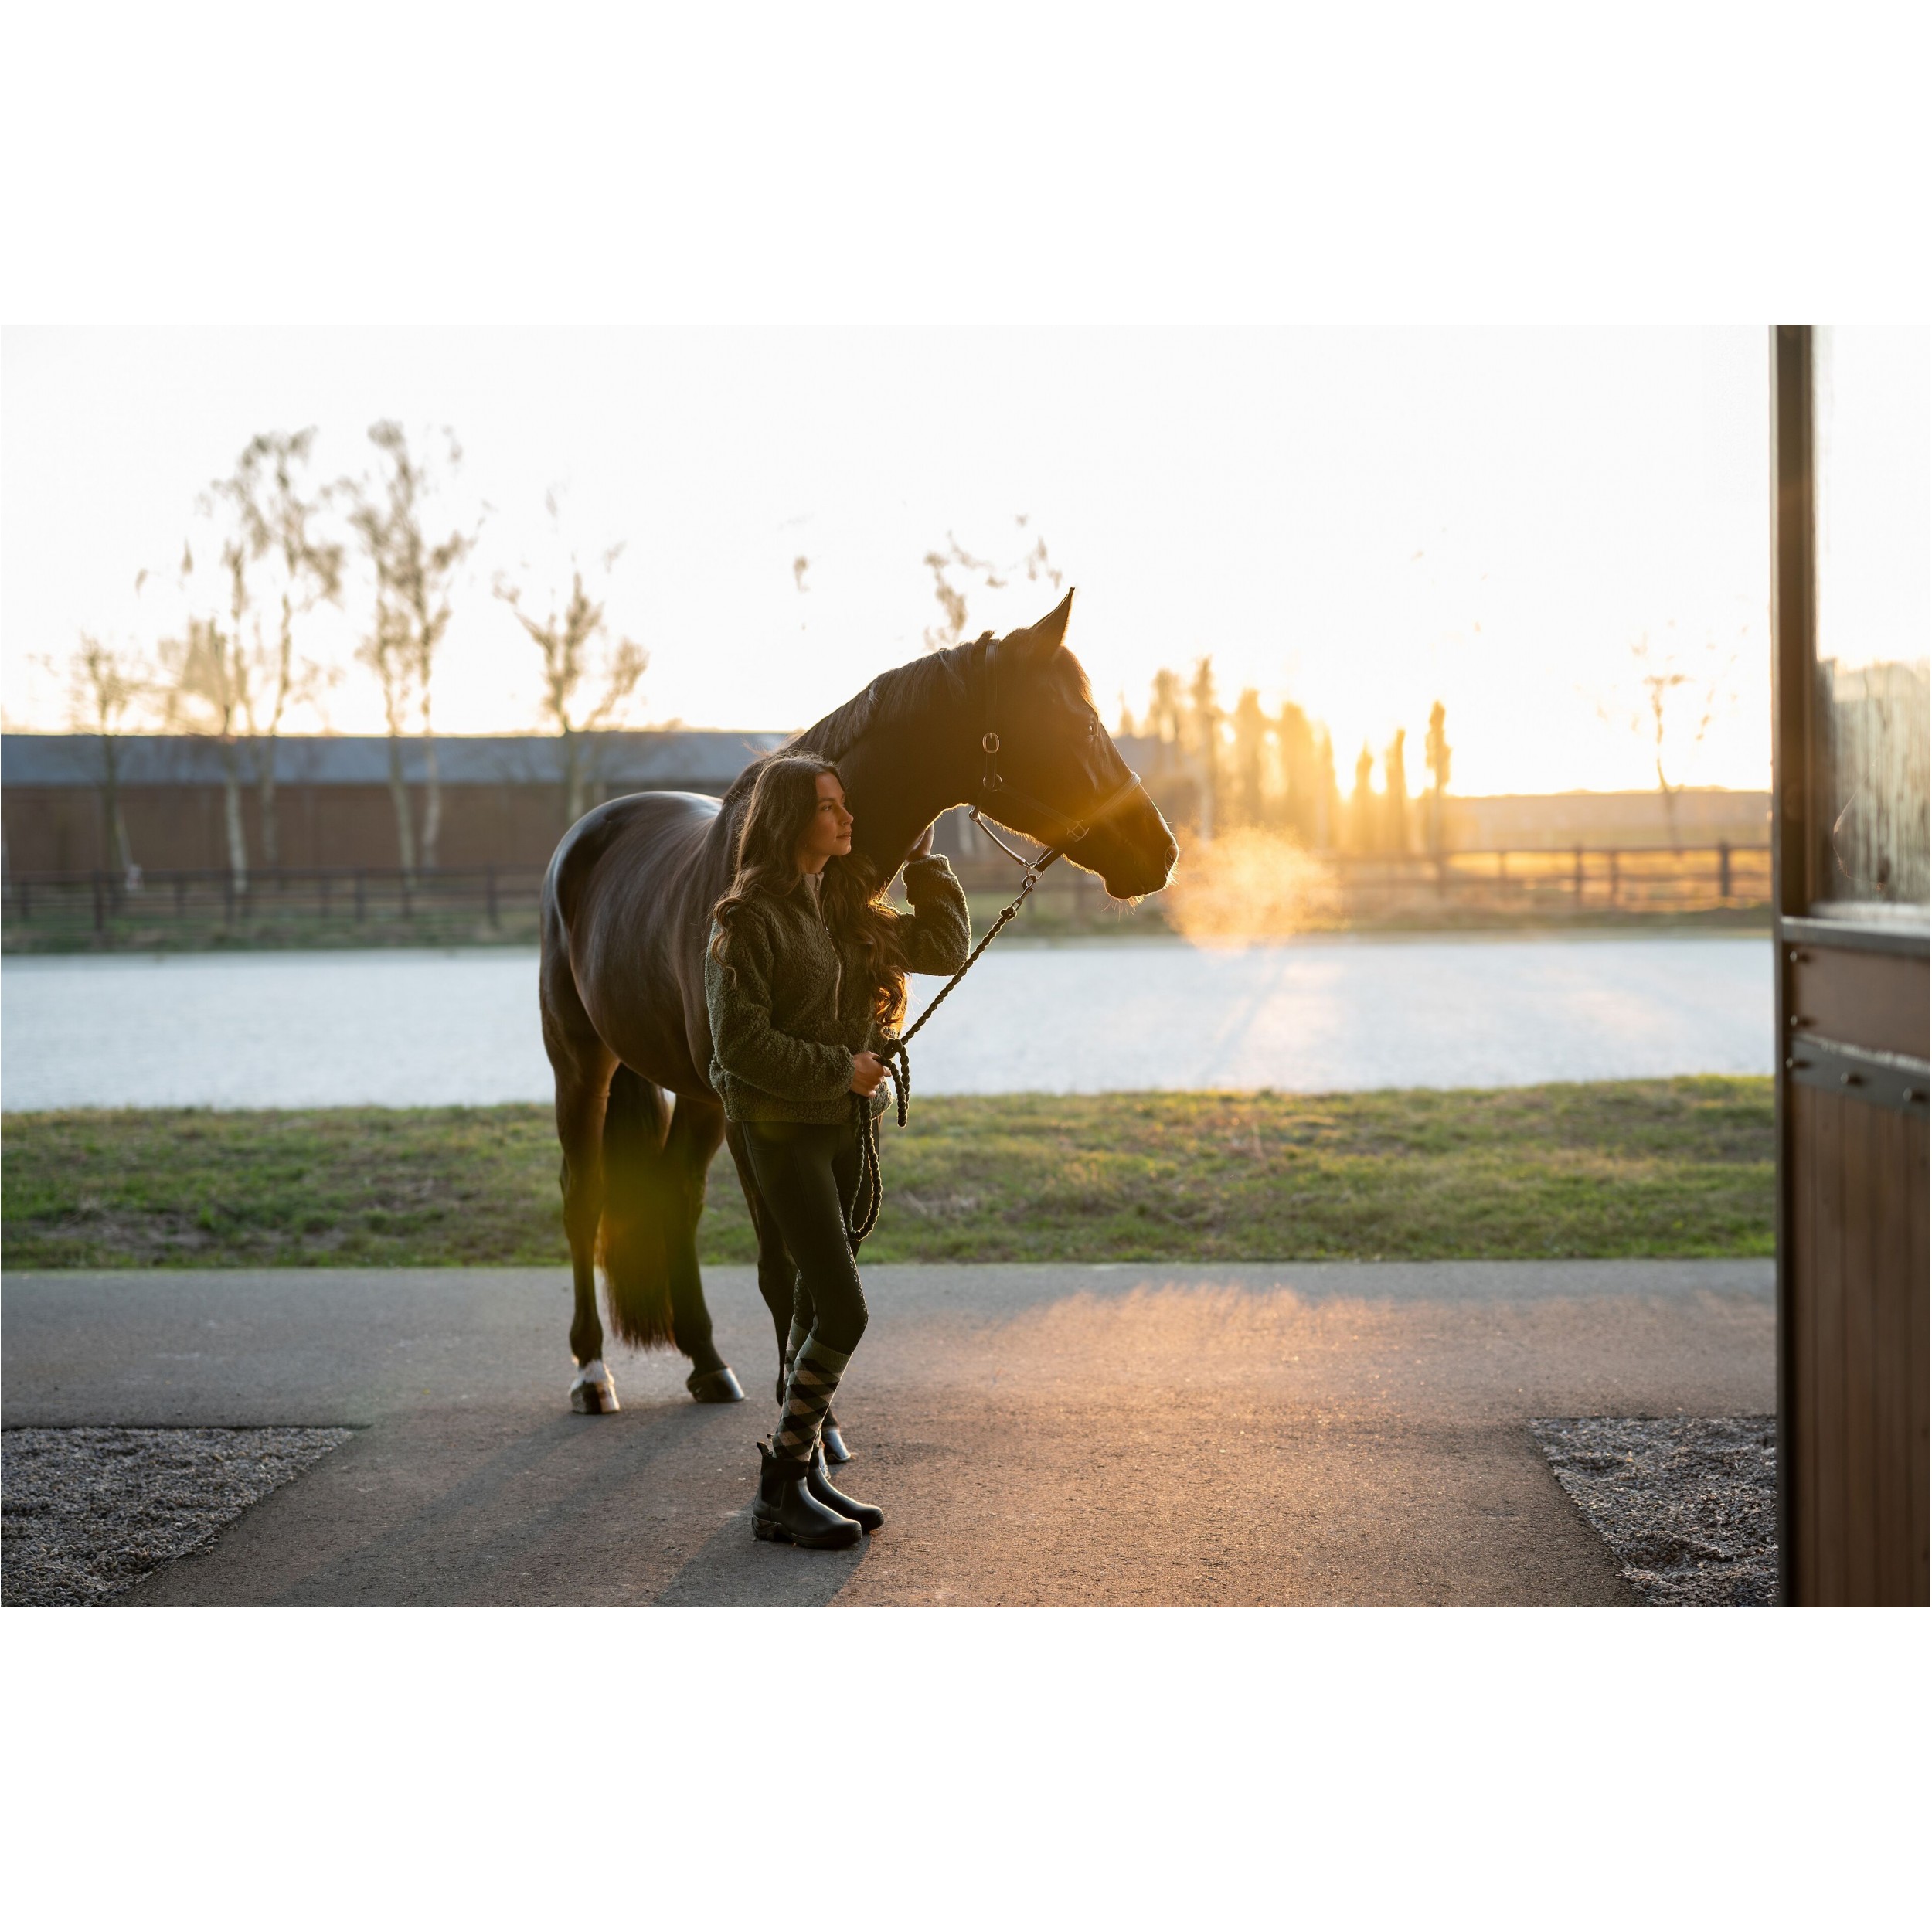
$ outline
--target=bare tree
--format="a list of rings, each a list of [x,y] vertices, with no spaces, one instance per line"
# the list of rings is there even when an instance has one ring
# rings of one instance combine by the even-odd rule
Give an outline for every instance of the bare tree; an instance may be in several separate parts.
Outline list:
[[[1365,853],[1375,850],[1378,845],[1376,802],[1372,788],[1373,756],[1366,740],[1355,761],[1354,787],[1350,804],[1351,844],[1355,851]]]
[[[1158,668],[1151,683],[1146,729],[1163,747],[1172,747],[1178,752],[1181,740],[1182,711],[1181,685],[1178,674],[1168,668]]]
[[[179,577],[187,611],[181,632],[163,641],[158,649],[166,678],[165,717],[170,729],[212,739],[218,747],[224,789],[224,819],[230,872],[237,893],[247,890],[249,864],[241,798],[243,776],[242,742],[250,705],[249,655],[243,642],[242,624],[247,611],[246,580],[232,552],[223,554],[228,597],[219,603],[204,571],[197,571],[192,543],[185,545]]]
[[[237,626],[246,618],[250,674],[242,686],[241,699],[254,758],[262,860],[270,869],[280,863],[276,793],[278,736],[289,704],[313,696],[321,681],[321,668],[297,656],[296,623],[322,602],[340,600],[343,546],[317,537],[312,526],[322,507],[322,493],[305,486],[303,478],[317,433],[313,427],[294,434],[273,432],[256,436],[242,454],[232,476],[213,485],[214,495],[229,506],[233,522],[223,557],[234,582]]]
[[[1242,690],[1233,716],[1235,774],[1239,815],[1241,822],[1250,825],[1260,825],[1263,818],[1264,770],[1264,753],[1270,725],[1261,706],[1258,691],[1252,687]]]
[[[1653,764],[1672,849],[1681,850],[1676,804],[1689,764],[1723,707],[1737,653],[1723,656],[1711,639],[1696,647],[1685,647],[1671,639],[1654,645],[1648,631],[1629,646],[1641,701],[1633,704],[1620,696],[1598,701],[1598,714],[1611,722],[1621,722],[1646,742]]]
[[[1201,789],[1200,835],[1204,841],[1213,841],[1220,816],[1220,741],[1223,714],[1217,702],[1211,655],[1198,659],[1189,690],[1190,706],[1186,720],[1192,750],[1198,762]]]
[[[1409,849],[1409,800],[1405,762],[1406,730],[1398,727],[1386,749],[1384,757],[1385,784],[1384,808],[1386,828],[1384,841],[1389,851],[1401,855]]]
[[[140,883],[122,804],[122,741],[129,724],[155,695],[155,668],[132,648],[107,642],[93,633],[82,632],[77,646],[62,668],[45,656],[34,661],[51,674],[64,676],[69,719],[77,732],[94,736],[97,749],[96,781],[100,798],[103,854],[131,890]]]
[[[417,854],[413,811],[402,755],[413,682],[408,624],[400,612],[379,595],[372,614],[372,628],[359,647],[357,657],[375,672],[383,695],[387,740],[387,777],[397,832],[399,865],[406,879],[413,883],[417,873]]]
[[[967,553],[949,530],[945,549],[928,551],[922,560],[934,575],[935,597],[940,607],[943,622],[923,631],[923,640],[929,651],[947,648],[964,640],[969,624],[968,583],[976,577],[985,589],[1001,590],[1021,574],[1029,582],[1047,581],[1056,592],[1062,587],[1063,573],[1052,564],[1044,538],[1036,535],[1032,546],[1011,563],[1003,565]],[[1030,516],[1020,513],[1013,520],[1024,535]]]
[[[434,870],[437,864],[442,797],[433,723],[432,700],[436,654],[451,620],[451,589],[457,567],[474,547],[477,530],[456,529],[434,543],[424,533],[425,511],[461,466],[461,451],[452,432],[444,429],[443,454],[435,462],[413,457],[402,426],[386,419],[372,426],[368,434],[383,461],[381,476],[351,483],[349,521],[372,563],[376,581],[373,621],[357,655],[376,672],[383,689],[389,740],[390,788],[397,815],[399,845],[403,872],[413,878],[417,856],[402,760],[401,737],[412,712],[419,726],[424,753],[425,801],[420,850],[422,866]]]
[[[1309,847],[1321,849],[1328,843],[1335,784],[1332,752],[1327,733],[1298,704],[1286,700],[1269,726],[1276,746],[1283,790],[1281,812],[1288,827]]]
[[[1338,787],[1335,767],[1332,735],[1325,726],[1320,726],[1312,733],[1314,782],[1310,840],[1317,849],[1326,849],[1334,842],[1335,830],[1341,816]]]
[[[1446,795],[1450,778],[1452,749],[1446,738],[1446,709],[1441,701],[1437,700],[1432,704],[1425,744],[1425,763],[1431,780],[1428,842],[1430,855],[1440,858],[1444,846]]]
[[[648,663],[648,653],[630,638],[608,639],[603,602],[593,602],[585,590],[582,567],[572,553],[570,590],[560,610],[553,597],[547,616],[535,617],[522,606],[523,589],[498,577],[494,594],[506,604],[543,655],[543,713],[561,736],[566,827],[576,822],[588,808],[592,760],[587,747],[596,741],[587,736],[614,724],[633,697]],[[600,562],[607,579],[624,547],[620,544],[605,552]],[[546,499],[554,523],[556,508],[553,497]]]

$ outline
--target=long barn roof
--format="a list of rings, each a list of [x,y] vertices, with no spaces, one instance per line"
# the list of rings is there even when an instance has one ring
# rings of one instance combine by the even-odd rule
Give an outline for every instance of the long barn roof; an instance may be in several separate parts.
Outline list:
[[[789,733],[697,730],[585,733],[591,770],[599,781],[644,789],[723,791],[753,757],[787,743]],[[435,740],[439,776],[445,784],[556,784],[563,777],[561,742],[554,736],[439,737]],[[389,740],[378,736],[284,736],[277,740],[275,770],[279,783],[368,787],[389,781]],[[88,787],[100,781],[100,740],[92,735],[9,733],[0,738],[0,782],[9,787]],[[130,786],[216,784],[223,781],[221,747],[207,736],[129,736],[120,740],[120,782]],[[406,781],[419,784],[426,777],[423,740],[412,737],[401,740]],[[244,771],[253,770],[253,743],[243,741]]]

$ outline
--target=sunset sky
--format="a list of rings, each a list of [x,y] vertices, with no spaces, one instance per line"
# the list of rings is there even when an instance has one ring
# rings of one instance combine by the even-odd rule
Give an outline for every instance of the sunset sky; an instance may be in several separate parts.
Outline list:
[[[1642,701],[1633,645],[1718,688],[1716,722],[1670,774],[1692,783],[1758,787],[1769,781],[1766,334],[1743,328],[166,328],[5,331],[0,648],[9,728],[64,729],[59,687],[32,661],[64,656],[83,627],[151,647],[169,621],[163,597],[131,593],[138,570],[168,573],[194,526],[195,499],[258,430],[318,425],[321,477],[363,467],[370,421],[452,425],[465,451],[451,520],[487,514],[438,673],[437,720],[451,733],[537,729],[536,653],[488,588],[499,571],[542,589],[554,568],[542,504],[556,489],[566,538],[588,556],[624,542],[607,600],[613,624],[650,651],[640,719],[756,729],[799,726],[912,654],[940,614],[923,555],[953,537],[971,554],[1011,564],[1039,539],[1078,597],[1070,643],[1086,664],[1110,727],[1124,699],[1140,710],[1153,672],[1211,653],[1225,702],[1250,683],[1271,703],[1291,696],[1332,727],[1344,785],[1359,745],[1409,730],[1413,784],[1430,701],[1446,702],[1458,792],[1644,787],[1655,782],[1646,745],[1628,722]],[[308,641],[342,676],[291,730],[379,730],[376,688],[350,658],[366,598],[352,577],[345,611],[318,618]],[[971,590],[971,630],[1028,621],[1056,594],[1022,576],[1003,592]]]

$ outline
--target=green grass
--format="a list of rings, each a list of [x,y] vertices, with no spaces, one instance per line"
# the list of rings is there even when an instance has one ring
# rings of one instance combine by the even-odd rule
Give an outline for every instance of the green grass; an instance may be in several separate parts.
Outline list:
[[[883,1130],[886,1203],[868,1260],[1099,1260],[1768,1255],[1773,1248],[1773,1098],[1767,1079],[1702,1078],[1444,1093],[1425,1090],[1318,1097],[1222,1094],[919,1098],[908,1131]],[[546,1107],[476,1109],[78,1112],[6,1115],[4,1124],[4,1260],[10,1268],[149,1267],[553,1264],[565,1258],[556,1188],[557,1151]],[[750,1260],[751,1233],[727,1154],[719,1155],[699,1236],[707,1260]]]

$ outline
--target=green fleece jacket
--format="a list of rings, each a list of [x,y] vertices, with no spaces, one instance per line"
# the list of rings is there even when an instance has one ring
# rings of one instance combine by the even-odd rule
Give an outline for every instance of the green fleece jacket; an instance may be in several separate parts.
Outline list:
[[[713,1047],[709,1077],[730,1119],[836,1124],[849,1118],[854,1056],[880,1043],[858,961],[835,944],[819,913],[816,896],[802,879],[792,893],[752,900],[736,919],[728,947],[729,970],[707,951],[705,984]],[[896,917],[893,934],[899,964],[909,971],[949,975],[964,965],[971,934],[964,894],[945,858],[937,855],[908,861],[903,875],[912,913]],[[883,1082],[872,1098],[874,1116],[884,1110],[890,1088]]]

